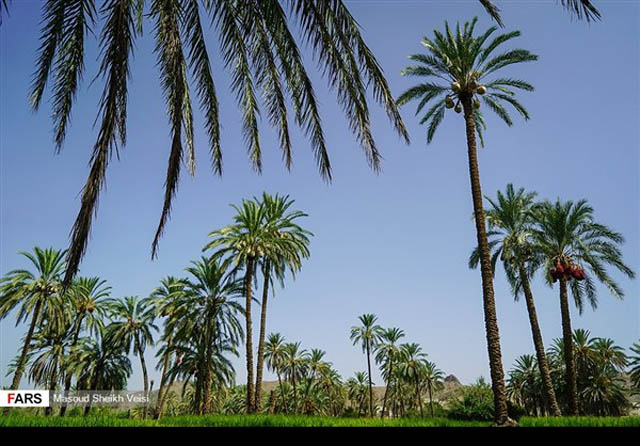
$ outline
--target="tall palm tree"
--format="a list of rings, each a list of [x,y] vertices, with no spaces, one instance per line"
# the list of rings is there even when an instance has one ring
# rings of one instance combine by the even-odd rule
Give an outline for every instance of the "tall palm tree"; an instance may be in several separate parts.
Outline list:
[[[398,341],[405,336],[404,331],[398,328],[389,328],[382,331],[380,336],[380,340],[376,348],[376,355],[375,359],[377,363],[382,364],[382,374],[386,381],[381,414],[381,418],[384,418],[387,405],[387,401],[390,388],[393,384],[394,370],[394,363],[398,360],[399,350]]]
[[[422,118],[421,123],[428,123],[427,143],[431,142],[438,127],[445,115],[445,110],[454,108],[457,113],[464,112],[470,179],[477,239],[480,255],[485,326],[495,407],[495,425],[514,424],[507,414],[507,410],[500,342],[496,312],[489,246],[487,237],[477,156],[476,133],[483,145],[483,131],[486,126],[480,109],[481,101],[510,126],[513,122],[504,105],[509,104],[526,119],[530,118],[527,111],[514,97],[514,88],[532,92],[533,86],[521,80],[494,76],[495,72],[510,65],[534,60],[538,57],[523,49],[510,50],[494,56],[494,51],[502,44],[520,35],[519,31],[502,34],[490,40],[491,35],[497,30],[495,26],[477,36],[473,35],[477,17],[470,22],[465,23],[462,29],[458,23],[454,34],[446,22],[444,33],[434,29],[434,39],[423,37],[422,44],[427,48],[428,54],[413,54],[409,58],[419,64],[403,69],[402,74],[430,78],[444,83],[425,82],[407,90],[398,98],[398,104],[402,105],[413,100],[419,100],[417,114],[431,101],[436,101]]]
[[[430,361],[426,361],[425,364],[422,377],[426,385],[428,391],[431,417],[434,417],[433,394],[435,390],[439,389],[442,385],[444,377],[444,373],[437,367],[435,363]]]
[[[153,331],[158,331],[154,323],[155,313],[153,308],[146,299],[140,299],[136,296],[127,296],[122,299],[112,299],[108,301],[110,316],[115,321],[106,326],[105,341],[128,353],[132,352],[139,357],[143,376],[143,382],[145,395],[149,390],[149,383],[147,369],[144,354],[146,346],[153,344]]]
[[[373,405],[373,397],[371,371],[371,360],[370,362],[371,351],[375,349],[380,339],[383,330],[380,326],[376,324],[377,318],[374,314],[364,314],[358,317],[362,325],[351,327],[350,334],[350,338],[354,345],[359,344],[361,345],[363,353],[366,353],[368,370],[369,390],[369,413],[372,418],[374,416]]]
[[[332,169],[314,86],[300,52],[300,43],[308,44],[328,81],[334,87],[350,128],[363,148],[368,163],[377,171],[380,167],[381,157],[372,133],[367,91],[370,86],[375,101],[384,109],[397,133],[408,143],[409,138],[380,65],[364,41],[357,23],[343,1],[275,0],[250,1],[204,0],[104,0],[52,0],[43,3],[41,36],[30,97],[31,107],[37,111],[51,83],[55,150],[60,151],[64,143],[77,93],[81,85],[88,36],[99,36],[100,57],[98,71],[103,90],[96,120],[99,130],[91,155],[91,167],[82,195],[81,206],[73,227],[65,283],[69,284],[86,249],[93,218],[111,159],[126,144],[128,92],[134,48],[143,36],[143,26],[151,26],[158,72],[169,121],[169,156],[163,205],[152,249],[152,257],[157,254],[158,243],[168,219],[178,184],[184,157],[192,175],[195,169],[193,94],[201,108],[214,174],[223,174],[219,101],[206,41],[210,26],[221,47],[222,62],[232,77],[231,90],[237,97],[250,162],[256,171],[262,171],[262,144],[258,127],[263,102],[269,123],[276,129],[285,164],[289,169],[293,163],[289,124],[290,119],[307,135],[322,178],[332,179]],[[290,118],[289,100],[294,112]]]
[[[281,395],[282,403],[282,408],[286,409],[286,403],[284,390],[282,386],[282,376],[281,376],[286,355],[285,348],[285,338],[279,333],[269,333],[265,346],[265,358],[268,369],[276,373],[278,381],[278,388]]]
[[[427,355],[423,352],[421,347],[416,343],[405,343],[400,346],[400,358],[398,366],[399,373],[408,381],[413,383],[415,387],[415,392],[417,403],[421,417],[424,417],[424,413],[421,394],[421,381],[424,375],[424,370],[427,363]]]
[[[64,258],[66,252],[51,248],[45,249],[34,247],[33,252],[20,252],[20,254],[28,259],[32,266],[33,270],[22,269],[12,270],[0,279],[0,319],[5,318],[15,307],[20,306],[17,315],[16,325],[32,317],[15,370],[10,389],[18,389],[26,366],[26,362],[36,326],[45,318],[50,322],[60,322],[64,318],[63,303],[60,293],[61,289],[60,282],[65,267]],[[5,408],[2,413],[6,414],[9,412],[9,408]]]
[[[536,192],[526,192],[523,187],[516,191],[510,182],[506,187],[505,192],[498,191],[496,199],[486,198],[491,206],[485,212],[489,229],[489,248],[493,251],[492,260],[492,266],[494,271],[498,258],[501,260],[516,301],[523,292],[525,298],[538,365],[543,379],[544,391],[551,414],[555,416],[561,416],[550,374],[548,362],[545,353],[542,335],[538,320],[535,303],[530,284],[530,279],[538,265],[534,260],[531,229],[534,223],[532,216],[532,209],[535,205]],[[477,268],[479,261],[479,252],[476,247],[469,258],[469,267]]]
[[[267,316],[267,307],[269,287],[274,275],[284,284],[284,273],[287,268],[293,276],[301,267],[302,260],[308,258],[310,254],[308,249],[309,239],[313,234],[305,230],[297,224],[295,221],[308,215],[300,211],[290,209],[294,202],[289,196],[271,195],[264,192],[261,201],[257,200],[265,208],[264,219],[265,231],[269,232],[273,241],[261,260],[262,266],[263,282],[260,324],[257,356],[255,398],[255,411],[260,410],[263,369]]]
[[[558,198],[554,203],[546,201],[536,207],[535,215],[536,225],[532,230],[532,237],[545,269],[547,282],[551,287],[557,280],[560,290],[560,300],[565,362],[568,387],[569,414],[574,415],[578,413],[578,394],[576,368],[572,338],[571,321],[567,290],[571,290],[576,306],[581,314],[587,299],[594,310],[597,306],[595,279],[605,285],[614,297],[622,299],[625,293],[606,270],[606,266],[612,266],[631,279],[636,275],[623,261],[619,246],[625,241],[622,235],[595,221],[592,208],[586,200],[561,202]]]
[[[289,342],[284,345],[284,360],[282,365],[282,369],[285,375],[291,382],[293,389],[293,407],[294,413],[298,410],[297,385],[302,378],[306,375],[308,353],[305,349],[301,349],[301,342]]]
[[[273,238],[271,232],[265,230],[265,218],[266,208],[255,201],[243,200],[241,207],[231,205],[236,212],[233,224],[208,234],[214,239],[203,249],[208,250],[216,250],[212,256],[219,258],[228,255],[232,258],[237,268],[244,267],[245,307],[245,316],[247,380],[247,409],[250,414],[256,411],[255,400],[252,324],[252,294],[257,263],[265,254],[273,249]]]
[[[111,287],[106,286],[106,280],[103,280],[98,277],[77,277],[73,282],[71,287],[68,293],[74,313],[74,318],[70,348],[72,348],[77,344],[80,334],[83,329],[97,336],[100,331],[104,328],[103,320],[106,315],[106,307],[104,304],[105,300],[110,294]],[[71,387],[72,375],[68,373],[65,377],[64,388],[66,396]],[[67,407],[66,403],[62,403],[59,415],[64,417]]]

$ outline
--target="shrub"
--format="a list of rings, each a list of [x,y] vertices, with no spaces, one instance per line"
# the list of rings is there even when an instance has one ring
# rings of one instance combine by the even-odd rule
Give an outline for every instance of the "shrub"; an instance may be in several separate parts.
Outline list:
[[[493,395],[490,387],[483,378],[479,378],[475,384],[463,388],[459,397],[452,402],[447,414],[449,418],[457,420],[466,420],[489,421],[493,419],[494,415]]]

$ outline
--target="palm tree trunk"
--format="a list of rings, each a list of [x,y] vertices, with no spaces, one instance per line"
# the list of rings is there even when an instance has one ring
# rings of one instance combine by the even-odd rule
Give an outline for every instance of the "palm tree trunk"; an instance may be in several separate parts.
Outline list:
[[[276,369],[277,379],[278,377],[279,389],[281,394],[282,404],[282,410],[286,412],[286,401],[284,393],[284,390],[282,386],[282,382],[280,373],[279,369]]]
[[[97,366],[94,372],[95,374],[91,381],[90,389],[89,390],[93,391],[97,390],[97,389],[99,382],[99,377],[101,372],[100,367],[101,369],[101,365]],[[88,416],[91,408],[91,404],[92,400],[90,398],[88,403],[85,407],[84,414],[85,417]]]
[[[295,375],[295,368],[292,377],[293,391],[294,406],[293,408],[295,414],[297,410],[297,391]]]
[[[144,390],[145,396],[148,396],[148,391],[149,387],[148,380],[148,375],[146,365],[144,358],[144,354],[141,347],[138,336],[136,337],[135,344],[136,350],[138,354],[140,359],[143,376],[143,380]],[[143,418],[146,418],[146,411],[147,405],[145,402],[143,413]]]
[[[470,95],[461,96],[465,117],[470,179],[478,244],[480,256],[484,314],[486,335],[495,411],[494,425],[499,426],[513,425],[516,423],[508,417],[506,396],[499,333],[495,303],[491,263],[482,201],[483,199],[480,182],[475,134],[475,125],[473,115],[472,99]]]
[[[245,296],[246,338],[246,353],[247,375],[247,413],[254,413],[254,393],[253,370],[253,355],[252,332],[251,304],[252,294],[253,271],[255,259],[249,258],[247,261],[247,268],[245,276]]]
[[[261,395],[263,371],[264,359],[264,353],[266,330],[267,308],[268,293],[270,274],[270,262],[266,259],[263,271],[264,276],[263,291],[261,309],[261,316],[259,334],[259,342],[257,356],[256,376],[255,399],[255,411],[258,412],[261,407]]]
[[[55,391],[57,380],[58,365],[57,362],[56,363],[53,367],[52,373],[49,390],[51,391]],[[53,411],[52,403],[51,401],[49,406],[45,408],[45,416],[49,416],[51,415]]]
[[[432,393],[432,385],[431,382],[428,386],[429,399],[430,405],[430,410],[431,416],[433,419],[434,415],[433,396]]]
[[[26,361],[30,346],[31,341],[34,333],[35,327],[39,318],[42,302],[45,297],[44,296],[37,300],[35,305],[31,323],[24,342],[22,351],[12,382],[10,389],[15,390],[19,389],[22,373],[23,375],[26,365]],[[9,414],[10,408],[6,406],[3,411],[3,415],[6,416]]]
[[[370,416],[372,417],[374,416],[373,411],[373,405],[372,382],[371,374],[370,353],[370,346],[369,341],[367,338],[366,344],[366,348],[368,368],[368,373],[369,395],[369,408]]]
[[[560,279],[560,298],[563,336],[565,361],[569,403],[569,415],[578,415],[578,401],[577,382],[576,367],[573,348],[572,332],[568,299],[567,282],[566,277],[562,276]]]
[[[163,394],[165,387],[171,352],[172,344],[172,339],[171,335],[167,341],[167,347],[163,361],[163,367],[159,390],[158,391],[155,418],[159,419],[161,416],[163,401]]]
[[[82,320],[84,316],[84,313],[80,313],[77,319],[72,341],[70,348],[72,348],[76,345],[78,340],[81,327]],[[65,377],[65,383],[64,392],[65,400],[68,395],[71,385],[72,378],[72,374],[67,373]],[[59,416],[64,417],[67,409],[67,404],[63,403],[60,409]]]
[[[388,379],[385,386],[385,390],[383,400],[383,404],[381,414],[381,419],[384,418],[386,408],[388,393],[392,378],[393,366],[393,362],[391,359],[389,362],[389,372]]]
[[[561,416],[561,414],[557,401],[550,374],[549,366],[544,349],[544,345],[540,327],[538,322],[534,299],[531,290],[528,276],[523,263],[519,263],[519,269],[520,279],[522,284],[526,302],[533,339],[537,357],[538,365],[540,370],[545,392],[545,396],[552,415],[555,416]]]
[[[415,375],[415,380],[416,392],[417,400],[421,417],[424,417],[423,408],[420,390],[419,385],[419,380],[417,372]]]

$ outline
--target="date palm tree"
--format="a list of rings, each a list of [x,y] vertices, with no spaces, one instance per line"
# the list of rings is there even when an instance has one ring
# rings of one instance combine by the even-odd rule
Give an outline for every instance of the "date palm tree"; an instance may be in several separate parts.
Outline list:
[[[263,283],[260,324],[257,357],[255,395],[255,410],[260,411],[267,316],[267,308],[269,287],[273,280],[274,276],[284,285],[285,270],[289,270],[293,277],[301,269],[302,261],[310,256],[309,247],[311,233],[303,228],[295,221],[308,215],[300,210],[289,210],[295,202],[287,196],[273,195],[264,192],[261,200],[255,199],[265,209],[263,222],[265,231],[270,234],[271,242],[268,249],[260,260],[262,265]]]
[[[293,389],[293,408],[294,414],[298,409],[297,386],[299,382],[306,375],[308,363],[308,353],[305,349],[301,349],[301,342],[289,342],[284,345],[284,360],[282,365],[282,369],[285,375],[291,382]]]
[[[400,359],[398,365],[398,371],[403,378],[414,385],[415,395],[421,418],[424,417],[424,413],[421,394],[421,382],[424,376],[424,373],[427,362],[427,354],[423,352],[421,347],[416,343],[405,343],[400,346]]]
[[[106,280],[103,280],[98,277],[77,277],[73,282],[68,294],[74,314],[74,318],[70,348],[72,348],[77,344],[81,331],[84,330],[97,336],[100,331],[104,328],[104,318],[106,314],[105,298],[109,298],[111,287],[106,286]],[[66,396],[71,387],[72,375],[68,373],[65,377],[64,388]],[[59,415],[64,417],[67,407],[66,403],[62,403],[60,410]]]
[[[36,327],[45,319],[50,323],[58,323],[62,327],[64,320],[63,301],[60,294],[61,288],[61,277],[64,273],[65,264],[64,259],[66,252],[51,248],[45,249],[34,247],[33,252],[20,252],[20,254],[28,259],[32,267],[32,271],[25,269],[19,269],[8,272],[0,281],[0,319],[4,318],[15,308],[20,306],[17,314],[16,325],[31,318],[20,356],[17,362],[10,389],[18,389],[24,372],[32,340]],[[8,414],[10,408],[4,408],[3,414]]]
[[[634,394],[635,393],[640,393],[640,341],[633,344],[630,348],[632,355],[629,356],[630,368],[630,375]]]
[[[485,211],[488,227],[489,247],[492,252],[492,267],[494,272],[498,258],[502,262],[507,278],[511,286],[515,301],[519,300],[520,294],[524,293],[537,360],[537,364],[540,370],[544,386],[543,390],[552,416],[560,416],[561,414],[557,401],[544,348],[544,344],[535,306],[534,298],[531,290],[530,279],[539,265],[534,259],[535,253],[532,244],[531,229],[534,223],[532,216],[532,209],[535,205],[536,192],[526,192],[522,187],[516,191],[510,182],[506,187],[505,192],[498,191],[495,200],[487,197],[490,207]],[[469,258],[469,267],[477,268],[479,261],[479,252],[476,247]]]
[[[215,250],[213,257],[220,258],[227,256],[233,259],[236,268],[244,268],[245,306],[245,317],[247,384],[247,409],[249,413],[255,412],[254,361],[253,363],[252,296],[256,268],[260,258],[273,250],[274,241],[271,232],[267,231],[264,223],[265,221],[266,208],[256,201],[244,199],[241,206],[231,205],[236,212],[233,224],[212,232],[208,235],[214,239],[205,246],[204,250]]]
[[[536,207],[535,216],[536,225],[532,229],[532,236],[536,251],[540,253],[547,283],[552,287],[555,282],[559,282],[560,301],[565,363],[568,388],[569,414],[576,415],[579,411],[576,366],[574,354],[568,292],[570,288],[576,306],[581,314],[587,299],[593,309],[597,308],[597,297],[595,281],[602,283],[614,297],[622,299],[625,293],[607,271],[606,267],[611,266],[631,279],[636,275],[623,261],[619,247],[624,241],[624,236],[595,221],[592,208],[586,200],[561,202],[558,198],[555,202],[545,201]]]
[[[276,373],[278,381],[278,389],[280,393],[282,401],[282,409],[286,408],[285,394],[283,389],[282,376],[283,367],[286,353],[284,348],[285,344],[285,338],[279,333],[269,333],[265,346],[265,358],[268,369]]]
[[[370,87],[374,99],[384,110],[401,138],[408,143],[409,138],[380,65],[364,41],[357,23],[343,1],[275,0],[248,1],[202,0],[49,0],[43,3],[41,36],[30,96],[31,108],[38,110],[50,83],[55,147],[59,152],[65,141],[75,101],[85,69],[85,50],[89,36],[99,36],[98,78],[103,88],[96,121],[99,131],[91,155],[90,170],[82,195],[81,206],[73,227],[65,283],[69,284],[85,252],[94,214],[112,156],[126,145],[129,80],[134,49],[143,36],[143,26],[151,26],[158,71],[169,122],[168,165],[166,172],[164,202],[152,247],[152,258],[157,255],[158,243],[168,219],[185,157],[191,175],[195,170],[193,95],[201,108],[213,172],[221,176],[223,169],[218,94],[206,41],[211,28],[221,48],[221,62],[231,75],[231,90],[236,96],[242,116],[242,131],[246,141],[250,163],[257,172],[262,172],[262,144],[259,127],[262,102],[269,124],[276,129],[285,164],[289,169],[292,164],[291,119],[308,137],[321,177],[331,181],[332,169],[314,86],[301,55],[300,43],[310,46],[322,73],[336,92],[350,128],[364,150],[366,160],[375,171],[380,169],[381,156],[372,134],[367,91]]]
[[[149,390],[149,382],[144,353],[147,345],[153,345],[153,332],[158,330],[154,323],[155,313],[153,308],[148,300],[140,299],[136,296],[127,296],[122,299],[109,299],[108,304],[110,316],[114,321],[105,328],[105,340],[107,344],[111,344],[121,349],[128,354],[132,352],[139,357],[143,376],[143,382],[145,395]]]
[[[444,377],[444,373],[437,367],[435,363],[430,361],[426,361],[425,364],[422,378],[426,385],[429,396],[430,411],[431,417],[434,417],[434,413],[433,396],[434,391],[440,389],[442,385]]]
[[[406,335],[403,330],[394,327],[383,330],[380,336],[380,340],[376,347],[376,355],[375,359],[377,363],[382,364],[382,374],[386,381],[381,414],[381,418],[384,418],[387,405],[388,396],[390,389],[393,385],[394,371],[394,363],[398,362],[399,348],[398,342]]]
[[[590,22],[601,19],[601,13],[590,0],[560,0],[560,4],[564,9],[568,11],[573,18]],[[504,26],[499,9],[493,0],[479,0],[482,5],[490,16],[501,26]]]
[[[520,35],[518,30],[490,38],[497,28],[493,27],[477,36],[473,35],[477,17],[462,27],[458,24],[453,32],[446,22],[444,33],[434,29],[434,38],[423,37],[422,43],[427,49],[427,54],[415,54],[408,57],[419,64],[404,69],[401,74],[428,78],[436,81],[424,82],[405,91],[398,99],[398,104],[402,105],[414,100],[418,100],[417,114],[430,102],[435,101],[421,119],[422,124],[428,124],[427,143],[431,142],[437,129],[444,118],[446,110],[454,108],[457,113],[463,112],[466,134],[471,189],[481,270],[485,326],[495,407],[495,425],[515,424],[508,418],[504,383],[504,376],[496,311],[490,255],[485,223],[477,155],[476,134],[483,145],[483,135],[486,125],[480,108],[482,103],[501,118],[509,126],[514,124],[504,104],[510,104],[525,120],[529,118],[528,112],[515,98],[515,89],[532,91],[534,86],[524,81],[506,77],[497,77],[495,73],[510,65],[536,60],[537,56],[524,49],[513,49],[494,55],[495,50],[503,44]]]
[[[362,325],[351,327],[350,336],[353,345],[360,344],[362,348],[363,353],[365,353],[367,358],[369,389],[369,414],[372,418],[374,416],[373,405],[373,397],[371,371],[371,359],[370,361],[371,352],[377,346],[383,331],[382,327],[376,324],[377,318],[374,314],[364,314],[358,317]]]

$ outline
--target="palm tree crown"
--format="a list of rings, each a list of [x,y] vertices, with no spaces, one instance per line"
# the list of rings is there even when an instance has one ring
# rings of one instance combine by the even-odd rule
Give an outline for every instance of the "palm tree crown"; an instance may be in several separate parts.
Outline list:
[[[473,103],[473,116],[478,137],[483,145],[483,129],[487,127],[480,109],[481,102],[479,98],[509,126],[514,123],[504,105],[508,103],[527,120],[529,115],[525,108],[515,99],[515,89],[533,91],[534,87],[525,81],[511,78],[490,76],[500,69],[513,64],[537,60],[537,56],[524,49],[513,49],[493,56],[494,51],[502,44],[520,35],[520,31],[513,31],[488,40],[497,29],[494,25],[477,37],[473,35],[477,17],[470,22],[465,23],[462,29],[457,25],[454,33],[445,21],[445,33],[435,30],[433,39],[424,36],[422,43],[428,50],[428,54],[415,54],[408,57],[419,64],[404,69],[401,74],[435,79],[439,83],[425,82],[407,90],[398,99],[398,104],[402,105],[414,100],[420,100],[415,114],[420,113],[428,103],[435,101],[422,118],[420,124],[428,124],[427,143],[431,142],[438,127],[444,118],[446,109],[455,108],[456,112],[460,113],[465,102]]]

